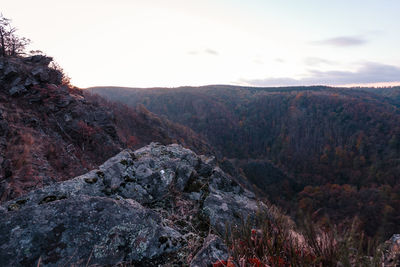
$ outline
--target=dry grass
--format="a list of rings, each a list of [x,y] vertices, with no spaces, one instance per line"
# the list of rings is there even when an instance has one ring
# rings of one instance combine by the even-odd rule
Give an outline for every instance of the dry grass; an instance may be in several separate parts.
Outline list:
[[[357,220],[354,220],[353,224],[346,229],[338,231],[337,227],[333,226],[328,229],[319,227],[306,218],[299,229],[294,225],[292,221],[282,214],[277,208],[273,208],[271,213],[260,212],[254,220],[243,221],[241,225],[236,227],[230,228],[229,235],[225,238],[230,250],[232,256],[232,260],[238,263],[240,267],[255,266],[275,266],[279,267],[288,266],[373,266],[381,266],[382,258],[381,249],[374,240],[366,238],[362,233],[358,231]]]

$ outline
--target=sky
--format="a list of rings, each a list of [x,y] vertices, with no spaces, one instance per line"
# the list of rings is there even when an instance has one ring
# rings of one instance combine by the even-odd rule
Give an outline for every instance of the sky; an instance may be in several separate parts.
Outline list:
[[[72,84],[82,88],[96,86],[157,87],[195,86],[214,84],[225,84],[259,86],[316,85],[400,85],[400,33],[400,0],[202,0],[13,0],[1,0],[0,11],[4,17],[12,19],[12,24],[19,29],[18,34],[32,40],[31,50],[37,49],[54,58],[71,79]]]

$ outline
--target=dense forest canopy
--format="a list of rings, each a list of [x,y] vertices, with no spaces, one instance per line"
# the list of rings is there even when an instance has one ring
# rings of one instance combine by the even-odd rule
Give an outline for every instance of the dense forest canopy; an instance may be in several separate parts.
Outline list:
[[[232,159],[238,159],[242,163],[234,165],[262,192],[273,201],[281,204],[293,212],[298,208],[312,212],[321,221],[331,220],[337,224],[355,216],[360,217],[368,234],[373,235],[377,233],[387,236],[394,231],[400,231],[397,221],[400,217],[400,182],[400,102],[398,98],[400,88],[335,88],[320,86],[306,87],[258,88],[221,86],[140,89],[126,88],[91,88],[92,91],[131,106],[142,104],[152,112],[189,127],[202,135],[216,148],[220,155]],[[272,165],[282,169],[280,173],[271,170]],[[280,193],[272,194],[279,188]]]

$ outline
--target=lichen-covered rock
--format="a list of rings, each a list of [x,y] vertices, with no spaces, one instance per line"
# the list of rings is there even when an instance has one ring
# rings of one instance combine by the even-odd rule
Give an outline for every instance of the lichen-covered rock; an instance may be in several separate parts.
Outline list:
[[[208,267],[213,263],[219,261],[225,261],[229,256],[227,247],[224,243],[222,239],[215,235],[210,234],[205,240],[201,249],[196,255],[190,263],[190,267]]]
[[[56,266],[80,264],[114,264],[118,262],[149,259],[178,249],[180,234],[170,228],[161,226],[161,219],[156,213],[144,208],[134,200],[113,200],[108,198],[81,196],[63,199],[22,208],[3,213],[0,219],[0,261],[3,266],[35,266],[40,257],[43,265],[48,266]]]
[[[224,234],[227,227],[238,225],[242,222],[255,215],[258,210],[267,208],[256,200],[253,193],[244,189],[220,169],[217,166],[214,170],[210,178],[209,194],[204,201],[204,211],[210,220],[210,224],[221,234]]]
[[[191,261],[193,266],[206,266],[199,263],[203,260],[214,260],[213,252],[226,258],[226,249],[218,238],[209,236],[210,232],[223,234],[226,225],[239,223],[255,213],[259,206],[252,193],[239,186],[233,179],[218,168],[214,157],[198,156],[193,152],[178,145],[165,146],[153,143],[136,151],[125,150],[107,161],[97,169],[76,178],[33,191],[22,197],[5,203],[1,206],[0,213],[4,214],[0,220],[1,235],[0,260],[4,259],[5,266],[32,265],[41,257],[43,265],[63,265],[66,259],[71,258],[78,264],[83,264],[90,259],[90,264],[114,264],[120,262],[134,263],[138,265],[188,265]]]
[[[250,199],[245,196],[232,193],[218,192],[213,192],[204,200],[204,211],[207,217],[209,218],[211,226],[221,235],[225,234],[226,229],[235,226],[239,225],[255,215],[257,211],[263,208],[257,201]]]

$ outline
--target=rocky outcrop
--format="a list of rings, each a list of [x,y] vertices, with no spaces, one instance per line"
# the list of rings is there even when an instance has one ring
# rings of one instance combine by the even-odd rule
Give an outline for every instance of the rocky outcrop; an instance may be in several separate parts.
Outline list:
[[[65,265],[69,262],[80,264],[92,263],[101,264],[114,264],[131,258],[138,261],[165,253],[176,251],[179,247],[177,242],[182,235],[168,227],[161,226],[161,217],[150,210],[144,208],[134,200],[114,200],[109,198],[78,195],[76,197],[23,208],[19,211],[3,214],[2,226],[0,230],[2,242],[0,261],[3,266],[34,266],[41,256],[43,265],[56,266]],[[8,242],[2,238],[8,238]]]
[[[159,118],[145,109],[130,109],[119,104],[110,102],[68,84],[61,69],[49,57],[37,55],[29,57],[0,57],[0,203],[16,198],[34,189],[39,188],[83,174],[97,167],[106,160],[127,147],[136,149],[155,141],[165,144],[180,143],[198,152],[209,153],[211,148],[199,135],[184,127]]]
[[[238,224],[241,220],[253,215],[258,208],[267,208],[258,204],[252,193],[242,188],[229,176],[220,170],[213,157],[198,156],[193,152],[178,145],[163,146],[155,143],[135,151],[125,150],[107,161],[97,169],[76,178],[33,191],[23,197],[4,203],[0,208],[0,261],[6,266],[34,265],[40,260],[44,266],[56,266],[68,264],[93,264],[102,265],[122,263],[133,263],[137,266],[153,266],[159,264],[166,266],[174,264],[181,265],[206,266],[219,258],[228,256],[228,252],[222,241],[215,234],[223,234],[229,224]]]
[[[62,83],[62,72],[50,64],[52,58],[39,55],[29,57],[0,57],[0,202],[6,201],[19,196],[35,188],[41,187],[82,174],[99,165],[105,160],[121,150],[123,143],[117,135],[117,131],[110,111],[85,99],[81,90],[72,88]],[[103,116],[96,116],[100,112]]]
[[[62,82],[63,74],[57,69],[48,67],[53,58],[40,55],[34,55],[36,56],[27,57],[21,62],[20,58],[0,58],[0,84],[6,91],[7,89],[10,96],[19,96],[28,92],[33,86],[43,84],[53,84],[60,85]]]
[[[201,249],[196,255],[192,261],[191,264],[192,267],[206,267],[213,263],[221,261],[227,259],[229,255],[228,253],[228,249],[222,240],[218,236],[210,234],[205,240]]]

